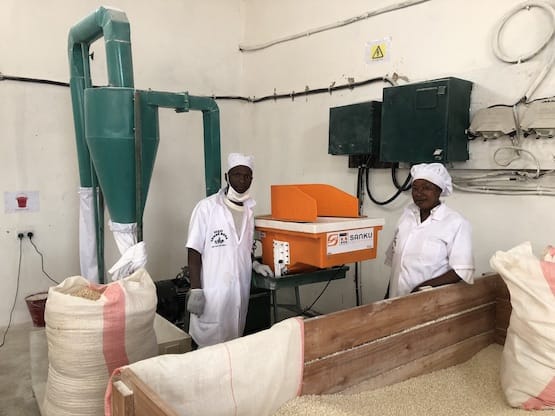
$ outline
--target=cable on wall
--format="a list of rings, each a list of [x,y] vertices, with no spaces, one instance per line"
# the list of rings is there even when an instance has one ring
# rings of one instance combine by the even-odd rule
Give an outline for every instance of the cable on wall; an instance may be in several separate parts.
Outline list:
[[[366,167],[365,178],[366,191],[367,191],[369,197],[372,202],[378,205],[386,205],[392,202],[403,192],[410,189],[410,185],[412,177],[410,173],[407,176],[403,184],[399,187],[396,186],[397,189],[393,196],[384,201],[379,201],[374,198],[370,190],[369,183],[369,169],[370,168]]]
[[[537,183],[540,179],[554,174],[555,170],[541,171],[536,170],[535,174],[521,171],[503,171],[474,176],[453,176],[453,187],[461,191],[476,193],[502,195],[526,195],[555,196],[555,187],[545,186]],[[526,151],[524,148],[520,150]]]
[[[33,236],[32,235],[28,235],[29,239],[30,242],[33,247],[38,255],[40,256],[41,260],[41,269],[44,275],[51,281],[57,284],[61,283],[55,280],[45,271],[44,264],[44,257],[42,253],[38,249],[36,245],[33,240]]]
[[[540,52],[545,49],[552,39],[555,33],[555,8],[550,4],[543,1],[526,1],[510,10],[501,20],[495,30],[492,45],[493,52],[497,58],[504,62],[511,63],[521,63],[529,60],[534,57]],[[514,56],[508,55],[502,48],[500,44],[500,36],[505,26],[510,19],[519,12],[523,10],[529,10],[534,7],[541,8],[550,16],[551,22],[551,27],[550,32],[546,35],[542,41],[537,47],[525,54]],[[518,102],[527,102],[550,70],[555,60],[555,52],[551,50],[546,62],[542,69],[528,87],[524,95]]]
[[[287,36],[270,41],[254,45],[242,44],[239,45],[239,50],[243,52],[249,52],[256,51],[268,48],[272,46],[319,33],[351,24],[382,14],[402,9],[426,2],[431,0],[408,0],[410,1],[405,1],[367,12],[341,21],[307,30],[296,34]]]
[[[400,78],[407,79],[395,73],[391,76],[387,75],[380,77],[376,77],[354,82],[354,78],[348,78],[348,83],[335,85],[335,81],[327,87],[322,87],[311,89],[307,86],[301,91],[293,91],[286,93],[278,93],[274,90],[273,94],[260,97],[247,97],[236,95],[207,95],[199,94],[199,96],[209,97],[215,100],[234,100],[252,103],[256,103],[273,100],[290,99],[293,101],[299,97],[307,97],[311,95],[322,94],[331,94],[336,91],[344,90],[348,89],[352,90],[356,88],[378,82],[384,82],[393,86],[397,85],[396,81]],[[33,83],[45,84],[57,86],[69,87],[68,83],[44,79],[4,75],[0,73],[0,81],[15,81]]]
[[[26,77],[14,76],[8,75],[4,75],[0,73],[0,82],[5,80],[10,81],[17,81],[21,82],[34,83],[51,85],[69,87],[69,83],[51,80]]]
[[[352,78],[345,84],[335,85],[334,81],[330,86],[311,89],[307,86],[301,91],[292,91],[289,93],[283,93],[277,94],[274,89],[273,95],[267,95],[259,98],[253,97],[221,96],[212,96],[210,97],[216,100],[233,99],[239,99],[253,103],[257,103],[265,101],[284,99],[289,99],[293,100],[298,97],[305,97],[318,94],[331,94],[336,91],[356,88],[378,82],[384,82],[393,86],[396,85],[397,74],[394,74],[392,78],[387,75],[382,77],[376,77],[355,82]]]
[[[9,330],[11,326],[13,315],[18,296],[19,289],[20,283],[21,270],[22,258],[22,238],[19,238],[19,253],[18,268],[16,284],[16,291],[14,297],[13,303],[10,312],[9,319],[7,327],[3,334],[2,341],[0,344],[0,348],[4,346],[6,337]]]

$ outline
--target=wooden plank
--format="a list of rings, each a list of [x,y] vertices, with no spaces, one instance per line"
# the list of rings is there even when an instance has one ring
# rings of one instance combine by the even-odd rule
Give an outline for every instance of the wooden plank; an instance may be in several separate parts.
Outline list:
[[[512,310],[511,301],[498,298],[496,301],[496,328],[506,331],[509,325],[510,318]]]
[[[415,293],[407,296],[378,302],[305,320],[305,361],[309,361],[364,344],[373,340],[388,336],[426,322],[466,309],[494,301],[497,275],[489,275],[477,279],[473,285],[469,285],[463,282],[444,286],[432,290]]]
[[[134,409],[133,392],[123,381],[119,380],[114,380],[112,383],[112,395],[111,402],[112,416],[134,416]]]
[[[165,404],[159,396],[130,369],[126,368],[121,372],[121,380],[133,391],[135,416],[178,416],[176,412],[166,404]]]
[[[320,394],[341,391],[347,387],[358,383],[370,377],[374,377],[419,358],[423,357],[468,338],[494,330],[495,322],[495,304],[491,303],[481,307],[460,313],[383,338],[367,344],[333,354],[327,357],[305,363],[303,379],[303,394]]]
[[[512,311],[512,306],[510,302],[510,293],[507,286],[500,276],[496,284],[496,321],[495,342],[501,345],[504,345],[510,320],[510,316]]]
[[[504,345],[506,338],[507,332],[503,330],[499,329],[496,329],[495,332],[494,340],[497,344]]]
[[[498,298],[508,300],[510,301],[510,293],[507,286],[501,277],[501,276],[497,275],[500,276],[496,282],[496,294]]]
[[[377,376],[366,380],[341,392],[345,394],[350,394],[377,389],[442,369],[465,362],[482,349],[493,343],[494,339],[494,330],[489,332],[475,336],[441,349],[428,355],[416,359]]]

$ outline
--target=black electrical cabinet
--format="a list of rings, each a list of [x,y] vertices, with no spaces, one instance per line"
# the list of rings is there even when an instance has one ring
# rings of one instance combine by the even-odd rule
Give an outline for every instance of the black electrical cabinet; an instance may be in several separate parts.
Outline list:
[[[467,130],[469,123],[470,98],[472,82],[452,77],[423,82],[385,88],[383,94],[381,125],[380,162],[403,162],[412,163],[464,161],[469,160]]]
[[[382,103],[377,101],[368,101],[349,105],[330,108],[329,115],[329,140],[328,153],[334,155],[379,155],[380,133],[381,109]]]

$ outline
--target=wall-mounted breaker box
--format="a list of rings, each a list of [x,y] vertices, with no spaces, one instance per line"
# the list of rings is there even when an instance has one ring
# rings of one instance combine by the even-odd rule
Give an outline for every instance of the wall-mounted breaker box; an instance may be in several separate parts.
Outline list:
[[[466,80],[449,77],[447,78],[385,88],[383,92],[380,152],[380,160],[384,162],[401,162],[412,163],[464,161],[469,159],[467,129],[469,125],[469,112],[472,83]]]
[[[379,153],[380,130],[381,118],[381,109],[382,103],[377,101],[367,101],[348,105],[330,108],[329,117],[329,142],[328,153],[334,155],[370,155]]]

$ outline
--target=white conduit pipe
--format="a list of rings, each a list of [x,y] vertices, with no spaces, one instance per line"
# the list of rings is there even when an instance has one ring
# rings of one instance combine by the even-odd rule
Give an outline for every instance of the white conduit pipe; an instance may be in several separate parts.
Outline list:
[[[520,195],[524,196],[527,195],[551,196],[555,196],[555,190],[543,187],[537,187],[528,189],[515,187],[509,188],[500,188],[481,186],[483,187],[475,187],[463,186],[453,183],[453,187],[458,190],[467,192],[476,193],[488,194],[503,195],[507,195],[511,196]],[[515,189],[513,190],[504,190],[506,189]]]
[[[246,52],[255,51],[267,48],[277,44],[308,36],[325,31],[340,27],[382,14],[426,2],[431,0],[409,0],[388,6],[353,17],[345,20],[319,27],[295,34],[264,43],[252,45],[239,44],[239,51]]]
[[[501,20],[496,29],[493,40],[492,47],[494,53],[497,58],[504,62],[511,63],[519,63],[524,62],[534,57],[548,45],[555,33],[555,8],[550,4],[543,1],[527,1],[510,10]],[[527,54],[516,56],[507,55],[502,49],[500,45],[500,35],[508,20],[522,10],[528,10],[534,7],[541,8],[551,17],[551,28],[549,32],[538,46]],[[555,54],[552,50],[541,71],[528,88],[520,101],[525,102],[530,98],[550,70],[555,60]]]

